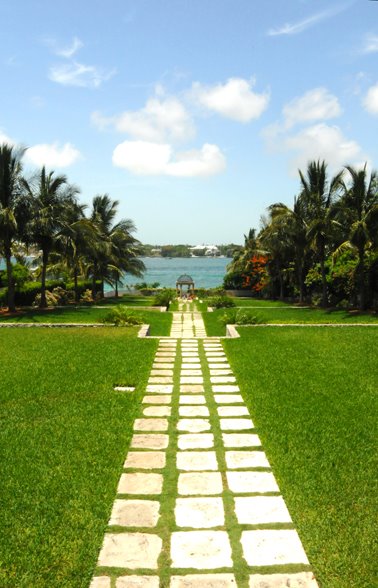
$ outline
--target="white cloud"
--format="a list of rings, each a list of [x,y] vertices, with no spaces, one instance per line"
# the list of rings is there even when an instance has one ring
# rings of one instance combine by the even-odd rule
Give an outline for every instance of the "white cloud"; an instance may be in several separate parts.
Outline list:
[[[291,170],[294,175],[299,167],[301,170],[307,166],[308,161],[317,160],[324,160],[334,169],[338,169],[347,164],[354,164],[367,159],[358,143],[345,137],[338,126],[331,126],[324,123],[321,123],[316,125],[308,127],[293,135],[282,138],[275,146],[286,152],[295,154],[294,158],[291,162]]]
[[[92,121],[99,129],[103,129],[108,126],[112,126],[119,132],[126,133],[132,137],[144,141],[154,141],[158,142],[175,141],[181,141],[191,139],[195,133],[194,127],[190,116],[183,105],[177,98],[171,97],[153,98],[148,100],[144,108],[137,111],[126,111],[116,116],[107,118],[103,116],[98,112],[92,113]]]
[[[225,117],[241,122],[246,123],[254,119],[259,118],[267,107],[269,102],[269,93],[256,94],[253,90],[255,80],[247,80],[239,78],[230,78],[226,83],[213,86],[204,86],[198,82],[192,85],[192,97],[203,106]]]
[[[368,33],[370,34],[365,35],[365,37],[361,51],[362,53],[366,54],[378,52],[378,35],[372,34]]]
[[[285,120],[285,125],[287,129],[298,123],[320,120],[324,120],[336,117],[340,115],[342,111],[337,97],[328,92],[326,88],[320,87],[307,92],[302,96],[295,98],[283,107],[283,113]]]
[[[378,83],[376,83],[376,84],[370,87],[363,101],[363,105],[366,110],[371,114],[376,115],[378,115]]]
[[[49,73],[49,79],[60,84],[70,86],[98,88],[103,82],[108,80],[115,74],[115,70],[103,71],[96,67],[82,64],[77,62],[67,63],[59,65],[51,66]]]
[[[201,177],[213,175],[222,172],[225,168],[226,163],[225,158],[218,146],[208,144],[204,144],[200,150],[196,150],[174,154],[172,148],[169,144],[160,144],[143,141],[125,141],[117,146],[113,153],[113,165],[123,168],[136,175],[160,175],[182,177]]]
[[[1,144],[5,143],[9,145],[14,146],[16,145],[16,142],[7,135],[2,131],[0,129],[0,144]]]
[[[332,17],[346,9],[349,5],[349,3],[346,3],[312,15],[306,18],[301,20],[294,23],[286,23],[282,26],[278,28],[272,28],[268,30],[267,35],[271,36],[292,35],[300,33],[322,21]]]
[[[55,50],[56,54],[62,57],[69,58],[73,57],[74,54],[82,47],[83,47],[83,43],[79,38],[75,37],[74,38],[71,43],[72,44],[65,48],[57,49]]]
[[[62,168],[71,166],[73,164],[81,158],[81,154],[74,146],[69,143],[65,143],[62,147],[57,142],[52,144],[38,144],[31,147],[26,151],[25,158],[31,163],[39,167],[44,165],[49,168],[54,167]]]

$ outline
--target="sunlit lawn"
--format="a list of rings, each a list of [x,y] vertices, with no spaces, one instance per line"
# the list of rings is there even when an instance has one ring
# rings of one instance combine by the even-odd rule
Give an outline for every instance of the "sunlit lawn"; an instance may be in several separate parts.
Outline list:
[[[300,329],[292,327],[282,329],[268,328],[240,328],[241,339],[226,340],[225,347],[266,452],[315,572],[322,588],[371,588],[376,585],[376,576],[377,446],[378,329],[373,327]]]
[[[0,455],[1,465],[0,488],[1,513],[0,522],[0,586],[16,588],[87,588],[95,566],[132,430],[132,425],[147,380],[157,340],[136,339],[136,329],[96,329],[0,329],[0,354],[2,365],[0,385]],[[113,391],[113,384],[136,385],[136,392],[128,395]]]

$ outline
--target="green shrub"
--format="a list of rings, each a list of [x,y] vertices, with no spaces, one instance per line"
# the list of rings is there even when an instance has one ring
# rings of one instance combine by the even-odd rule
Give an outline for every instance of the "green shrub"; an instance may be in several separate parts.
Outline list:
[[[164,306],[168,309],[171,302],[172,301],[176,298],[176,292],[174,289],[168,288],[164,288],[155,295],[153,303],[154,306]]]
[[[54,307],[58,305],[59,303],[58,299],[53,293],[48,290],[46,290],[46,299],[47,307]],[[34,307],[39,307],[41,302],[41,293],[38,293],[35,297],[33,304]]]
[[[138,325],[142,324],[142,320],[131,311],[127,307],[122,305],[118,305],[110,310],[107,314],[103,319],[104,324],[113,324],[116,326],[127,326]]]
[[[86,289],[81,295],[80,300],[80,302],[87,303],[92,303],[93,301],[92,292],[90,289]]]
[[[223,314],[220,318],[221,323],[225,325],[229,324],[244,325],[263,324],[267,321],[260,315],[255,315],[252,311],[245,309],[239,309],[235,308],[227,311]]]
[[[235,301],[231,298],[227,296],[212,296],[207,299],[208,306],[209,306],[216,309],[225,308],[230,308],[235,306]]]

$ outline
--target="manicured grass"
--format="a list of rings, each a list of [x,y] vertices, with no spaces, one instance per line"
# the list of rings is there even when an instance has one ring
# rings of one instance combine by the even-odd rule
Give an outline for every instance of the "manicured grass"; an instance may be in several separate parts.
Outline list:
[[[153,306],[154,296],[146,296],[130,294],[125,294],[118,297],[107,297],[95,303],[100,306],[107,305],[115,305],[120,304],[128,306]]]
[[[1,465],[0,490],[1,502],[0,533],[0,587],[5,588],[87,588],[96,563],[132,430],[132,422],[139,409],[140,401],[157,344],[156,340],[136,340],[136,329],[101,329],[17,330],[0,330],[0,353],[3,366],[0,387],[0,453]],[[113,384],[136,385],[136,393],[124,394],[113,391]]]
[[[342,310],[327,310],[311,308],[293,308],[289,307],[283,308],[271,308],[263,307],[254,309],[250,308],[251,313],[261,318],[264,323],[273,324],[294,324],[292,323],[307,324],[334,324],[338,323],[342,324],[355,323],[378,323],[378,315],[374,313],[349,312]],[[220,319],[227,311],[227,309],[220,309],[210,313],[204,311],[203,316],[208,336],[225,336],[225,328]]]
[[[0,316],[0,322],[61,323],[101,323],[103,319],[108,313],[110,309],[104,308],[99,308],[88,306],[67,306],[43,311],[35,309],[25,311],[14,316]],[[171,313],[162,313],[158,310],[149,310],[135,309],[134,314],[141,318],[142,322],[151,325],[151,335],[160,336],[164,336],[169,335],[172,319]]]
[[[322,588],[371,588],[376,585],[376,538],[377,486],[376,482],[377,460],[376,444],[377,432],[377,404],[378,370],[377,365],[378,331],[375,327],[333,329],[329,328],[298,329],[294,328],[275,329],[269,328],[240,328],[241,338],[225,341],[225,348],[260,437],[294,521],[304,544],[311,564]]]

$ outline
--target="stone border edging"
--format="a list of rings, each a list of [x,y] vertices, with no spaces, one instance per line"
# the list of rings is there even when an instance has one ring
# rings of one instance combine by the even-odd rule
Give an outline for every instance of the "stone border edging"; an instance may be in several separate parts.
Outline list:
[[[150,325],[148,324],[143,324],[138,332],[138,338],[144,338],[148,336],[149,334],[150,329]]]
[[[226,337],[229,338],[239,338],[240,336],[240,335],[237,330],[235,325],[233,325],[229,324],[231,325],[226,325]]]

